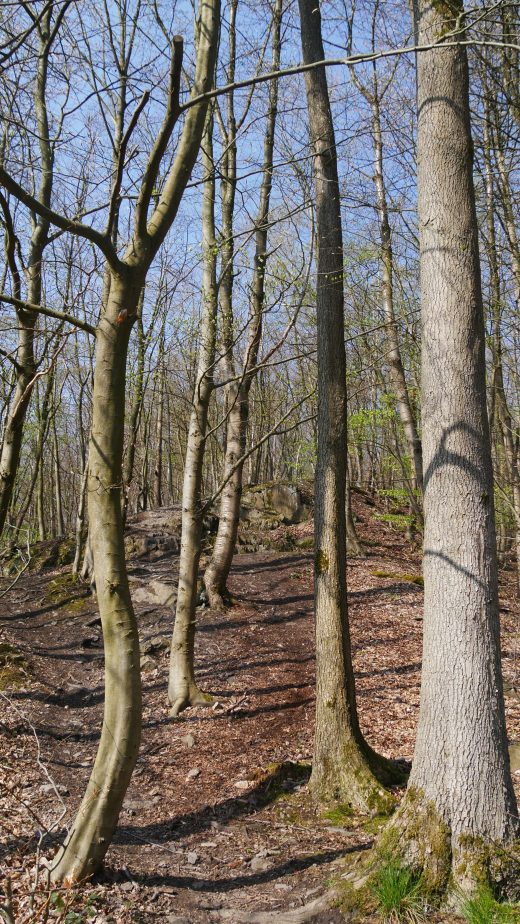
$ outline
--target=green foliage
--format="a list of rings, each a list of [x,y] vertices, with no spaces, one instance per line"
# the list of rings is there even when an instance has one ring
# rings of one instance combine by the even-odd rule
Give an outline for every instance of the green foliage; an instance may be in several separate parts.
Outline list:
[[[410,573],[399,573],[376,569],[374,569],[369,572],[377,577],[386,578],[390,578],[400,582],[408,582],[416,584],[420,586],[424,586],[424,580],[422,575]]]
[[[405,532],[411,525],[413,518],[412,516],[403,514],[387,513],[383,514],[374,514],[374,519],[387,524],[397,531]]]
[[[377,904],[378,910],[387,924],[399,924],[404,921],[412,924],[420,920],[423,905],[421,892],[422,886],[421,879],[410,869],[400,864],[395,858],[390,857],[384,860],[370,879],[368,886]]]
[[[94,893],[89,896],[82,904],[81,911],[73,910],[69,907],[71,902],[74,898],[80,898],[79,894],[67,896],[67,901],[64,895],[59,892],[52,892],[50,896],[50,907],[60,915],[60,920],[65,924],[85,924],[90,919],[96,916],[97,910],[95,906],[98,896]]]
[[[467,924],[520,924],[520,906],[515,906],[508,904],[502,904],[496,901],[488,885],[482,885],[473,897],[463,899],[460,906],[460,912]]]

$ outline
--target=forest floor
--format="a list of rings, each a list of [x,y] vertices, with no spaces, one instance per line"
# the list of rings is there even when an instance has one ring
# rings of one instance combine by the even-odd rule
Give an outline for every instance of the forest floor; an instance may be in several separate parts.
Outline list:
[[[1,601],[0,642],[16,647],[21,656],[12,672],[15,689],[3,691],[0,702],[0,868],[12,881],[16,922],[59,920],[72,924],[87,922],[195,924],[225,920],[238,924],[250,912],[295,911],[319,896],[348,869],[355,854],[372,843],[376,825],[363,818],[319,814],[309,803],[306,787],[313,735],[313,631],[312,552],[266,552],[236,556],[230,586],[235,602],[225,613],[198,610],[197,663],[200,684],[216,698],[211,708],[189,709],[177,720],[169,719],[167,697],[168,650],[146,642],[171,633],[172,617],[168,607],[137,605],[142,646],[149,649],[143,668],[144,728],[139,759],[102,875],[68,903],[55,894],[50,901],[40,885],[30,900],[37,861],[51,856],[75,814],[86,785],[98,743],[103,701],[103,653],[95,602],[82,587],[68,583],[65,569],[37,574],[26,572]],[[350,620],[361,726],[372,747],[391,758],[412,759],[419,698],[422,620],[420,553],[397,532],[373,518],[373,509],[356,495],[355,509],[368,557],[350,561],[348,569]],[[520,634],[513,572],[503,572],[501,592],[502,637],[508,728],[511,741],[520,740]],[[153,562],[130,561],[130,572],[144,584],[162,576],[171,578],[174,563],[168,555]],[[336,924],[346,919],[338,909],[316,914],[315,924]],[[514,777],[520,797],[520,774]]]

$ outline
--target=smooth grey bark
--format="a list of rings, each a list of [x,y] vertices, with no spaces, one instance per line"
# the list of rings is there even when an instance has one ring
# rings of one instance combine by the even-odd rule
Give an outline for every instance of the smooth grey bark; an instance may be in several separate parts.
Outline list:
[[[145,368],[145,358],[147,339],[143,327],[142,312],[143,292],[136,322],[137,332],[137,353],[134,389],[129,419],[127,444],[123,468],[123,522],[126,522],[130,488],[133,477],[139,427],[142,414],[145,386],[144,376]]]
[[[170,652],[170,662],[168,696],[171,707],[171,715],[175,716],[187,706],[208,704],[212,698],[200,692],[195,679],[194,664],[195,613],[197,601],[197,582],[201,548],[203,509],[201,490],[209,405],[214,385],[218,296],[216,259],[217,255],[215,228],[215,167],[213,157],[213,117],[209,114],[202,146],[203,154],[204,186],[202,212],[203,279],[201,331],[197,371],[189,427],[184,472],[178,589],[174,629]]]
[[[124,432],[124,412],[126,377],[126,361],[130,324],[119,325],[117,320],[123,310],[135,315],[141,286],[140,274],[125,274],[121,276],[112,275],[109,299],[97,330],[88,484],[89,538],[92,547],[97,597],[102,622],[105,658],[105,700],[101,737],[93,769],[74,824],[65,843],[55,859],[52,871],[53,881],[69,885],[87,878],[95,872],[109,847],[138,753],[140,737],[141,708],[140,660],[138,631],[129,591],[124,548],[120,489]]]
[[[275,132],[278,106],[278,81],[272,80],[269,90],[269,104],[264,137],[262,178],[258,211],[255,222],[255,250],[250,304],[251,317],[242,369],[238,379],[226,385],[227,420],[223,477],[225,485],[221,494],[218,530],[211,559],[204,576],[204,583],[211,607],[222,607],[227,591],[226,587],[237,541],[243,481],[243,464],[236,464],[244,455],[246,448],[251,387],[261,342],[265,296],[265,279]],[[276,71],[280,65],[280,41],[282,10],[282,0],[276,0],[273,11],[272,56],[271,70]],[[232,360],[232,305],[229,290],[224,307],[224,317],[226,328],[226,370],[231,378],[235,372]]]
[[[168,105],[163,123],[150,154],[136,204],[134,230],[122,260],[118,256],[107,234],[98,243],[107,260],[106,298],[96,336],[96,363],[94,377],[93,414],[89,456],[88,504],[96,586],[105,647],[105,699],[103,724],[98,751],[88,786],[69,837],[57,855],[52,870],[53,882],[69,885],[87,878],[99,867],[110,844],[138,752],[141,724],[141,697],[138,631],[128,586],[125,558],[121,501],[127,354],[130,331],[136,318],[141,290],[149,267],[172,224],[199,151],[207,110],[205,101],[188,110],[172,166],[150,217],[147,217],[162,158],[178,117],[183,41],[176,36],[173,43]],[[192,97],[210,90],[214,77],[220,8],[219,0],[204,0],[199,9],[195,76]],[[90,236],[90,229],[80,226],[81,234]],[[26,205],[29,197],[22,192]]]
[[[318,412],[317,463],[315,482],[315,565],[314,570],[316,641],[316,721],[313,763],[310,785],[315,797],[321,801],[341,800],[362,811],[386,811],[394,799],[382,788],[371,769],[376,757],[362,738],[358,722],[347,610],[345,496],[347,472],[347,435],[346,364],[344,338],[343,247],[335,138],[325,68],[308,71],[305,76],[315,192],[317,252],[316,282],[317,318]],[[320,10],[316,0],[299,0],[303,59],[306,64],[324,59]]]
[[[492,467],[485,391],[485,339],[475,204],[466,48],[435,48],[417,57],[418,146],[418,191],[422,324],[422,423],[424,474],[424,636],[420,710],[414,760],[409,785],[395,822],[383,837],[424,873],[424,879],[438,894],[448,888],[474,889],[482,877],[502,891],[518,891],[520,878],[506,849],[518,834],[518,815],[509,767],[501,671]],[[456,16],[463,11],[463,3],[433,4],[428,0],[414,0],[418,44],[434,43],[454,26]]]

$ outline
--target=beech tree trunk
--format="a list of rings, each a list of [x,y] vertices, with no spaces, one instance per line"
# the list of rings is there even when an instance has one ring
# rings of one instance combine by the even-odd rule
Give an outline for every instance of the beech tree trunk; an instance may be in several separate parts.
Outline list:
[[[268,112],[264,141],[263,172],[258,213],[256,218],[255,249],[251,302],[251,321],[240,380],[228,384],[226,391],[226,400],[229,410],[226,433],[226,444],[223,477],[226,483],[221,494],[218,529],[211,561],[203,577],[210,605],[214,607],[222,607],[227,591],[227,582],[234,555],[238,532],[243,482],[243,464],[237,465],[238,460],[242,458],[246,450],[249,413],[250,392],[262,337],[270,200],[272,185],[273,155],[278,103],[278,81],[274,80],[270,83]],[[276,72],[280,65],[280,39],[282,8],[282,0],[276,0],[273,12],[272,60],[271,69]],[[232,334],[232,326],[228,321],[229,333]],[[233,368],[232,362],[227,363],[229,370]],[[232,341],[230,336],[228,351]]]
[[[346,566],[346,519],[347,437],[346,367],[344,335],[343,251],[340,204],[335,141],[325,69],[315,69],[305,74],[315,189],[317,249],[317,351],[318,373],[318,438],[315,489],[315,567],[314,571],[316,636],[316,724],[311,789],[320,801],[341,800],[362,811],[386,811],[394,800],[380,785],[370,768],[376,757],[364,741],[358,723],[347,611]],[[325,58],[322,42],[320,10],[316,0],[299,0],[303,57],[305,64]]]
[[[389,840],[407,861],[423,870],[423,882],[438,894],[452,885],[469,891],[483,878],[504,892],[519,889],[520,878],[505,850],[518,833],[518,816],[509,768],[501,671],[492,470],[485,387],[485,340],[473,178],[466,47],[449,47],[422,52],[417,58],[418,102],[418,179],[422,322],[422,424],[424,472],[424,639],[420,712],[415,755],[408,789],[398,814],[381,842],[387,847]],[[419,46],[436,42],[455,25],[456,16],[464,10],[461,2],[433,3],[429,0],[414,0]]]
[[[138,631],[130,595],[126,570],[121,503],[121,484],[124,425],[126,361],[130,324],[117,324],[120,313],[127,310],[129,317],[135,316],[141,284],[138,274],[119,277],[112,273],[109,299],[97,332],[88,482],[89,536],[92,547],[97,595],[102,624],[105,656],[105,703],[101,737],[92,773],[72,830],[57,856],[52,872],[53,880],[67,885],[87,878],[98,868],[110,844],[138,753],[141,725],[140,657]]]
[[[213,391],[218,297],[217,291],[215,224],[214,214],[215,198],[215,187],[212,136],[213,130],[213,118],[209,117],[203,144],[203,167],[205,175],[202,222],[204,262],[203,277],[203,304],[198,367],[192,405],[185,462],[182,505],[181,546],[180,552],[178,590],[174,629],[170,653],[170,664],[168,696],[171,707],[171,715],[175,716],[187,706],[207,704],[212,699],[200,691],[195,680],[194,661],[195,615],[197,599],[197,582],[201,548],[203,514],[201,492],[209,403]]]

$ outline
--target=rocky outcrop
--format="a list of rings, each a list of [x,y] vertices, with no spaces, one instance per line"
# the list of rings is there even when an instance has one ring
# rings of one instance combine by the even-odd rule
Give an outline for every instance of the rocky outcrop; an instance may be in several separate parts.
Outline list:
[[[312,512],[312,505],[310,493],[299,486],[286,482],[273,482],[249,487],[245,489],[242,496],[241,513],[241,520],[254,522],[265,521],[265,525],[272,528],[281,524],[290,525],[298,524],[310,519]],[[277,521],[275,525],[272,521]]]

